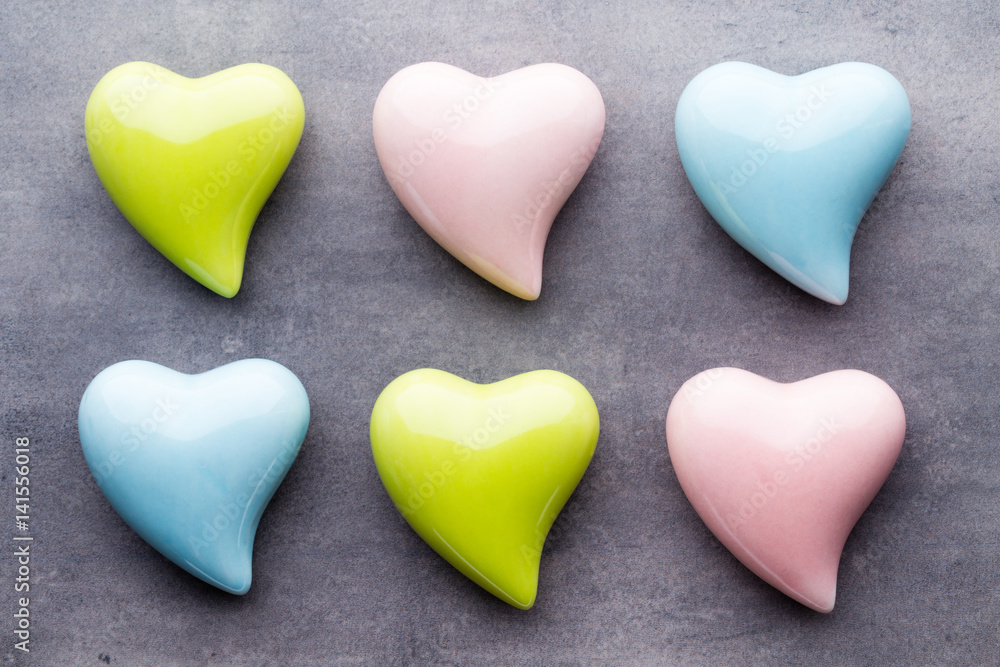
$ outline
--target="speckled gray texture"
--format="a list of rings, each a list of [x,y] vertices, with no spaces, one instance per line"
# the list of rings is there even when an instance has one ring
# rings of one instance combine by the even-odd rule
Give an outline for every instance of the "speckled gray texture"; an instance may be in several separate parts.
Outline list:
[[[1000,24],[996,2],[832,2],[502,3],[131,2],[7,2],[0,11],[0,136],[4,142],[0,182],[0,418],[2,493],[12,516],[11,446],[16,435],[32,439],[33,630],[30,656],[14,652],[10,616],[0,631],[4,659],[24,665],[152,665],[771,665],[997,665],[1000,615],[1000,407],[997,356],[1000,351],[1000,143]],[[687,377],[719,365],[735,365],[784,382],[847,366],[873,372],[895,388],[907,409],[908,433],[900,462],[846,544],[835,612],[821,616],[787,599],[748,572],[710,535],[682,494],[667,456],[663,425],[669,399]],[[705,67],[735,58],[790,74],[853,59],[892,71],[910,94],[914,125],[901,161],[858,231],[848,304],[831,307],[794,288],[741,249],[712,222],[683,176],[673,136],[673,111],[684,84]],[[380,172],[371,139],[370,111],[382,83],[406,64],[438,59],[487,76],[547,60],[575,66],[596,81],[607,104],[607,131],[595,162],[557,220],[550,235],[541,300],[527,304],[488,285],[441,250],[405,213]],[[378,393],[394,376],[426,365],[485,382],[541,367],[567,372],[589,387],[601,411],[602,433],[594,461],[545,546],[537,606],[527,613],[504,605],[454,571],[406,526],[378,482],[367,439],[369,411]],[[313,418],[302,452],[260,523],[251,592],[239,599],[202,584],[158,555],[118,519],[87,471],[76,432],[76,408],[87,382],[107,364],[140,357],[191,373],[253,355],[271,358],[294,370],[310,393]],[[141,58],[193,77],[254,60],[283,68],[302,90],[308,117],[301,146],[253,231],[241,294],[227,302],[185,276],[142,240],[117,211],[88,163],[81,118],[90,89],[113,66]],[[9,610],[14,562],[0,556],[0,587]]]

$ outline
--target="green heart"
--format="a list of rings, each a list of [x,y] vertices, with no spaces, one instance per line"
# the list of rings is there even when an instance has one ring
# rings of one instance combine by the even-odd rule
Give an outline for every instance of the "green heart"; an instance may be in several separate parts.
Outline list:
[[[150,63],[132,62],[115,68],[101,79],[90,96],[84,117],[88,149],[97,174],[117,206],[138,232],[180,269],[205,286],[226,298],[235,295],[241,285],[246,245],[256,217],[291,160],[303,131],[304,107],[300,93],[292,81],[279,70],[263,64],[245,64],[193,80]]]
[[[599,434],[599,417],[593,398],[579,382],[564,374],[549,370],[533,371],[489,385],[475,384],[439,370],[421,369],[401,375],[382,392],[373,409],[370,434],[376,467],[392,500],[414,530],[436,551],[469,578],[499,598],[523,610],[532,607],[536,597],[541,549],[550,527],[578,483],[591,460]]]

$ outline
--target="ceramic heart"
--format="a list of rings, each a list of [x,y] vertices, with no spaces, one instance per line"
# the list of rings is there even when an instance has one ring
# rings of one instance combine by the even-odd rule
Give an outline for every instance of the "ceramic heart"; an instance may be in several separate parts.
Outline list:
[[[99,178],[118,208],[142,236],[190,277],[224,297],[233,297],[241,286],[247,242],[255,220],[291,160],[303,131],[304,111],[301,95],[290,79],[279,70],[259,63],[242,65],[192,80],[150,63],[133,62],[115,68],[99,81],[86,105],[85,124],[88,149]]]
[[[743,247],[796,286],[832,304],[844,304],[848,293],[850,251],[858,224],[900,156],[909,132],[911,115],[907,94],[894,76],[876,66],[860,63],[842,63],[790,78],[747,63],[729,62],[710,67],[694,78],[680,95],[675,120],[676,137],[682,165],[695,191],[714,219]]]
[[[147,361],[128,361],[115,364],[97,375],[84,393],[79,412],[80,439],[88,465],[105,496],[125,521],[144,539],[166,557],[195,576],[230,593],[243,594],[250,588],[253,541],[261,515],[295,458],[306,434],[310,410],[305,390],[295,376],[280,364],[260,358],[231,363],[198,375],[186,375]]]
[[[745,565],[768,583],[805,605],[823,613],[833,610],[840,555],[849,533],[884,482],[900,453],[905,433],[904,411],[897,395],[884,381],[858,370],[835,371],[790,384],[777,383],[742,370],[723,368],[703,372],[685,383],[671,402],[666,421],[666,434],[671,462],[686,496],[712,532]]]
[[[580,383],[564,374],[548,370],[530,372],[488,385],[478,385],[439,370],[423,369],[401,375],[380,394],[371,416],[371,443],[377,470],[390,496],[409,524],[433,549],[473,581],[497,597],[521,609],[529,609],[535,602],[541,549],[548,531],[589,465],[598,438],[599,418],[593,399]]]
[[[494,285],[526,300],[537,299],[541,288],[543,251],[552,222],[592,161],[604,132],[605,112],[601,94],[591,80],[573,68],[557,64],[534,65],[492,78],[480,78],[458,68],[440,63],[422,63],[402,69],[385,84],[376,101],[373,114],[374,141],[379,160],[394,192],[419,225],[453,256]]]

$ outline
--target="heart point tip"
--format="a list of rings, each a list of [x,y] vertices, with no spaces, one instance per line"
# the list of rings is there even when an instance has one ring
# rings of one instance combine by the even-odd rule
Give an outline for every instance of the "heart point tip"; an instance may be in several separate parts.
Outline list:
[[[529,268],[523,268],[517,271],[504,271],[492,265],[487,268],[479,267],[475,270],[483,277],[505,291],[526,301],[534,301],[538,299],[541,291],[542,283],[542,267],[540,258]]]
[[[814,283],[805,286],[801,285],[805,290],[814,296],[824,301],[833,305],[841,306],[845,304],[848,297],[849,288],[846,277],[842,280],[837,279],[836,284],[828,284]]]
[[[211,582],[219,588],[231,594],[239,596],[245,595],[249,591],[252,581],[252,573],[248,567],[245,573],[240,576],[233,576],[227,581],[220,580]]]
[[[828,300],[831,304],[840,306],[845,304],[847,300],[849,291],[849,264],[843,267],[842,271],[828,288]]]
[[[522,299],[528,301],[534,301],[538,299],[540,295],[540,291],[536,291],[529,295],[521,296]]]
[[[536,599],[536,590],[532,590],[529,594],[518,598],[508,595],[506,601],[513,606],[524,611],[529,610],[534,606]]]
[[[829,302],[834,305],[841,306],[846,303],[848,296],[848,287],[846,283],[840,288],[832,290],[832,293],[829,299]]]
[[[239,292],[241,285],[241,279],[228,284],[218,281],[213,281],[209,283],[199,280],[204,285],[217,294],[225,298],[230,299],[234,297]]]
[[[529,576],[524,579],[501,582],[488,579],[483,580],[473,577],[474,581],[498,598],[510,605],[521,610],[528,610],[532,608],[536,600],[538,582],[536,569],[534,576]]]
[[[831,612],[835,606],[836,596],[836,581],[825,590],[819,591],[810,591],[810,595],[806,595],[801,592],[797,592],[793,597],[801,603],[817,612],[826,614]]]
[[[539,271],[524,283],[516,284],[515,289],[512,293],[521,298],[527,301],[535,301],[540,297],[542,278],[540,268]]]
[[[828,288],[817,285],[805,290],[810,294],[832,305],[841,306],[845,304],[848,296],[848,291],[846,285],[841,288]]]
[[[825,600],[815,605],[808,605],[817,612],[827,614],[833,611],[835,603],[835,594],[827,600]]]
[[[501,286],[504,290],[517,297],[527,301],[534,301],[538,299],[540,295],[540,282],[533,286],[529,286],[519,283],[513,283]]]

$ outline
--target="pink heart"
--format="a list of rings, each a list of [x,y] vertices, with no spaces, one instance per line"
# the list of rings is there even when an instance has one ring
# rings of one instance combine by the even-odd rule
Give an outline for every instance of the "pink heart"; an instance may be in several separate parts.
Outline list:
[[[432,238],[468,267],[497,286],[524,299],[535,300],[540,292],[544,246],[553,220],[589,166],[603,135],[605,112],[602,96],[593,82],[577,70],[560,64],[539,64],[485,79],[443,63],[422,63],[402,69],[385,84],[376,101],[373,114],[373,131],[377,155],[390,184],[406,209]]]
[[[670,458],[683,491],[709,529],[742,562],[757,575],[792,598],[820,612],[831,612],[835,602],[837,573],[843,546],[852,528],[884,482],[900,453],[905,433],[905,416],[899,397],[884,381],[858,370],[839,370],[785,385],[739,369],[721,368],[703,372],[685,383],[670,404],[665,423]]]

